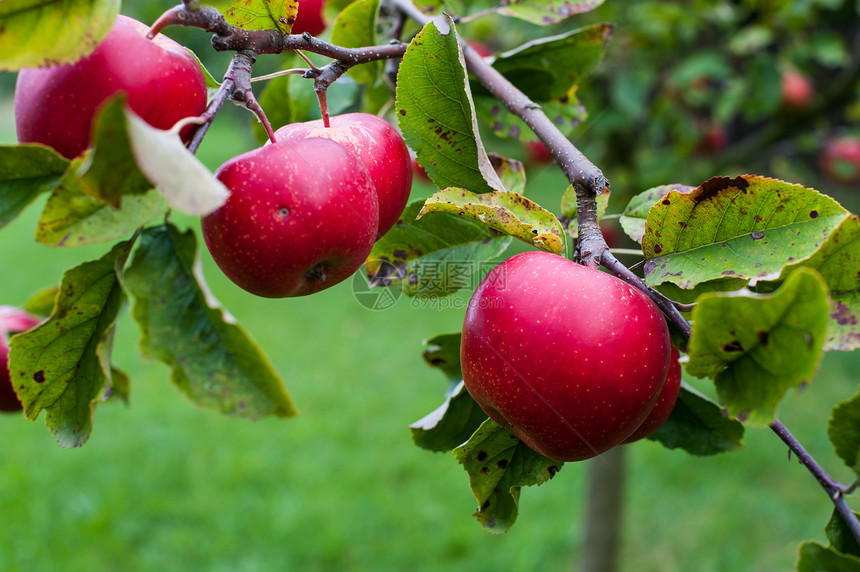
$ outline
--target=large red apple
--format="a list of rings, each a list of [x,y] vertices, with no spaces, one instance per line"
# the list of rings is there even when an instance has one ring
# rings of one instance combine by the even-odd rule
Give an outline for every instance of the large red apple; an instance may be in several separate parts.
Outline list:
[[[9,412],[21,411],[23,408],[13,388],[8,368],[9,336],[29,329],[41,322],[38,318],[18,308],[11,306],[0,306],[0,411]]]
[[[477,288],[467,309],[462,336],[461,362],[466,388],[488,416],[520,438],[525,444],[545,456],[562,462],[591,458],[621,443],[643,423],[656,401],[668,373],[671,344],[663,315],[645,294],[609,274],[581,266],[561,256],[543,252],[527,252],[513,256],[493,269]]]
[[[89,145],[93,120],[101,104],[110,97],[121,91],[127,93],[129,107],[154,127],[167,130],[184,117],[200,115],[205,109],[207,98],[205,79],[200,67],[193,55],[175,41],[159,34],[152,40],[145,38],[148,26],[121,14],[106,37],[89,56],[72,64],[51,67],[22,69],[18,75],[15,93],[15,112],[18,140],[22,143],[41,143],[52,147],[65,157],[72,158],[82,153]],[[191,130],[184,130],[183,135],[189,137]]]
[[[835,182],[846,185],[853,185],[860,184],[860,137],[852,136],[844,136],[829,140],[826,144],[819,157],[820,167],[824,176]]]
[[[214,174],[232,192],[224,206],[202,219],[203,237],[216,263],[231,280],[244,289],[257,295],[271,298],[307,295],[337,284],[354,273],[365,261],[375,242],[378,223],[378,206],[374,186],[361,160],[338,143],[324,138],[309,138],[303,140],[266,145],[228,160]]]
[[[677,401],[680,391],[682,375],[681,366],[679,360],[680,355],[677,349],[672,346],[670,365],[667,377],[656,403],[646,419],[632,435],[625,439],[623,443],[631,443],[651,435],[664,424],[669,417]]]
[[[327,25],[324,16],[323,11],[326,0],[300,0],[296,19],[291,29],[291,34],[300,34],[307,32],[314,36],[318,35],[324,31]]]
[[[325,127],[322,120],[289,124],[278,129],[275,134],[277,141],[297,141],[310,137],[323,137],[336,141],[357,155],[365,165],[376,188],[379,205],[379,226],[377,234],[380,238],[395,224],[408,201],[412,183],[413,173],[412,160],[405,142],[399,133],[389,122],[375,115],[363,113],[349,113],[330,118],[330,127]]]

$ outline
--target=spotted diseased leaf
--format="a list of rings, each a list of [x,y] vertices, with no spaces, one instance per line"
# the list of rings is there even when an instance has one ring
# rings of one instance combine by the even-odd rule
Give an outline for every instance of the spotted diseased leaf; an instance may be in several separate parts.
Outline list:
[[[218,306],[205,285],[200,270],[195,238],[192,230],[182,233],[170,224],[148,228],[142,232],[139,246],[124,276],[124,283],[134,298],[133,315],[142,330],[141,348],[145,357],[162,361],[170,367],[173,382],[196,404],[228,414],[254,419],[269,415],[287,417],[295,415],[294,407],[280,379],[265,356],[236,322]]]
[[[496,98],[492,96],[475,94],[475,105],[477,112],[481,119],[489,125],[497,136],[509,138],[522,142],[535,142],[539,139],[530,128],[518,117],[505,108]],[[541,109],[562,133],[568,135],[587,118],[587,111],[576,96],[576,90],[574,89],[563,98],[540,102]]]
[[[67,271],[63,277],[53,310],[49,318],[30,330],[11,337],[10,370],[13,384],[28,418],[34,421],[44,409],[47,424],[59,444],[64,447],[76,447],[85,443],[91,434],[94,409],[112,383],[110,359],[115,321],[126,298],[119,280],[120,271],[130,251],[132,242],[116,244],[111,251],[100,259],[84,263]]]
[[[377,241],[367,260],[366,267],[371,286],[383,286],[396,285],[406,296],[432,298],[446,296],[464,288],[475,287],[480,276],[487,273],[497,263],[493,260],[503,253],[511,243],[511,237],[499,234],[478,223],[445,213],[438,213],[415,220],[425,201],[417,200],[408,205],[393,228]]]
[[[663,425],[647,438],[659,442],[667,448],[672,449],[679,448],[694,456],[708,456],[735,450],[743,447],[744,426],[738,420],[726,418],[720,406],[685,384],[682,384],[678,399],[670,416]]]
[[[332,27],[331,40],[335,45],[352,48],[377,45],[376,30],[379,7],[379,0],[355,0],[340,11]],[[382,66],[381,62],[377,61],[358,65],[350,68],[347,73],[353,77],[358,83],[367,84],[375,83],[380,73]]]
[[[460,187],[479,193],[504,189],[481,142],[468,78],[456,31],[452,20],[446,16],[433,19],[411,41],[399,67],[396,94],[396,105],[399,127],[408,145],[416,152],[418,161],[437,188]]]
[[[158,192],[153,190],[143,195],[134,194],[124,197],[121,208],[116,208],[88,193],[89,189],[78,175],[78,169],[86,157],[75,159],[62,179],[52,192],[45,205],[36,230],[36,241],[52,246],[76,246],[111,241],[127,237],[137,228],[162,216],[167,212],[168,206]],[[122,187],[125,181],[120,179],[115,186]]]
[[[503,187],[508,191],[521,194],[524,194],[526,183],[526,176],[524,164],[519,160],[503,157],[494,153],[488,155],[493,167],[503,184]]]
[[[646,223],[649,210],[653,205],[673,191],[683,194],[687,194],[693,191],[695,187],[677,184],[670,184],[651,188],[633,197],[630,201],[619,219],[622,228],[629,237],[641,245],[646,229]]]
[[[453,454],[469,475],[471,489],[478,503],[478,509],[474,516],[488,532],[503,533],[508,531],[517,519],[520,491],[523,486],[540,485],[552,478],[560,469],[563,463],[544,457],[524,444],[514,435],[488,418],[466,442],[453,450]]]
[[[470,437],[488,417],[466,390],[462,380],[454,389],[441,406],[423,418],[410,425],[413,440],[417,446],[433,451],[442,452],[451,450],[466,442]]]
[[[728,277],[756,280],[774,279],[779,276],[783,268],[807,259],[821,247],[836,228],[849,216],[848,212],[832,199],[814,190],[768,178],[745,175],[734,178],[718,177],[709,180],[690,193],[671,192],[649,210],[642,246],[646,261],[644,268],[646,283],[652,286],[668,281],[688,290],[701,282]]]
[[[27,67],[45,67],[75,62],[92,52],[110,30],[119,12],[120,0],[68,0],[64,1],[26,0],[6,0],[0,3],[0,71],[14,71]]]
[[[578,14],[589,12],[602,4],[604,0],[503,0],[499,12],[505,15],[515,17],[539,25],[550,25],[560,22],[569,17]]]
[[[42,145],[21,145],[19,146],[0,146],[0,229],[15,218],[42,193],[50,190],[59,182],[70,162],[59,155],[53,150]]]
[[[693,330],[689,346],[690,360],[685,369],[692,376],[714,378],[718,395],[730,415],[741,418],[754,425],[766,425],[773,421],[779,402],[787,390],[809,381],[817,368],[826,334],[829,302],[825,284],[815,270],[799,268],[790,275],[774,294],[756,294],[744,292],[706,294],[700,297],[692,315]]]
[[[427,199],[416,217],[420,219],[429,213],[449,213],[467,219],[476,221],[498,231],[555,254],[563,253],[565,247],[565,235],[561,223],[553,214],[539,205],[517,193],[505,191],[493,191],[488,193],[478,194],[460,188],[449,188],[438,192]]]
[[[860,392],[848,400],[842,402],[833,408],[828,424],[828,436],[835,449],[838,456],[853,470],[860,476]]]
[[[568,98],[601,61],[607,49],[614,27],[607,24],[596,24],[591,26],[554,36],[531,41],[512,50],[500,54],[493,62],[493,67],[533,100],[539,102],[558,100]]]
[[[289,34],[296,17],[299,4],[298,0],[230,0],[228,7],[222,11],[228,23],[246,30],[259,30],[276,29],[285,34]],[[222,0],[221,4],[227,3]]]
[[[796,567],[797,572],[860,572],[860,557],[843,553],[832,547],[826,547],[818,543],[810,541],[801,544],[798,550],[798,559]]]

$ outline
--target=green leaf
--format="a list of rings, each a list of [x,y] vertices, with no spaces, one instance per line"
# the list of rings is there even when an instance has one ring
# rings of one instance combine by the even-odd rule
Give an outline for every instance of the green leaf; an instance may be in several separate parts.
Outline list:
[[[42,145],[23,145],[19,146],[0,146],[0,229],[15,218],[42,193],[51,190],[57,183],[69,165],[69,161],[57,154],[54,150]]]
[[[92,139],[94,143],[93,148],[77,172],[80,182],[89,194],[106,202],[115,208],[120,208],[123,196],[144,194],[154,187],[140,170],[136,163],[126,129],[125,105],[127,98],[122,95],[111,99],[103,105],[96,118]]]
[[[101,259],[84,263],[67,271],[63,276],[56,302],[50,318],[32,329],[11,338],[10,370],[16,391],[24,406],[26,416],[33,421],[46,409],[46,423],[62,447],[77,447],[86,442],[92,430],[94,409],[105,388],[111,385],[110,353],[116,318],[126,298],[119,281],[119,273],[133,244],[129,241],[117,244]]]
[[[740,449],[743,445],[744,426],[736,420],[725,417],[720,406],[684,383],[675,406],[670,416],[664,424],[647,438],[659,442],[669,449],[679,448],[694,456],[708,456]]]
[[[517,519],[520,491],[523,486],[539,485],[549,480],[560,470],[562,463],[546,458],[529,448],[514,435],[488,418],[466,443],[454,449],[453,454],[469,475],[471,489],[478,503],[478,511],[473,515],[487,531],[495,533],[506,533]]]
[[[349,48],[355,48],[377,45],[376,28],[379,6],[379,0],[355,0],[343,9],[339,14],[332,27],[331,40],[333,44]],[[376,61],[351,67],[347,73],[358,82],[364,84],[374,84],[380,73],[382,62]]]
[[[158,191],[152,190],[144,195],[124,196],[121,208],[117,209],[89,194],[77,174],[81,164],[87,158],[79,158],[74,160],[67,172],[48,198],[38,224],[36,232],[36,240],[41,243],[53,246],[75,246],[115,240],[127,236],[137,228],[162,216],[167,212],[168,208]]]
[[[416,153],[419,162],[438,188],[460,187],[479,193],[504,189],[492,166],[481,141],[468,79],[453,22],[448,16],[430,21],[412,40],[399,66],[396,94],[396,104],[399,126],[407,143]]]
[[[476,286],[475,275],[487,273],[497,262],[489,262],[505,251],[511,243],[511,238],[503,235],[499,237],[483,225],[448,214],[441,213],[415,220],[423,205],[423,200],[418,200],[409,204],[394,227],[376,243],[368,258],[366,268],[372,286],[396,285],[408,296],[436,297],[449,295],[460,289]]]
[[[141,349],[146,357],[159,360],[171,367],[173,382],[194,402],[200,406],[243,417],[255,419],[268,415],[286,417],[295,415],[294,407],[280,380],[267,359],[239,325],[219,308],[205,286],[200,271],[195,238],[192,230],[182,233],[170,224],[146,229],[141,236],[140,244],[125,274],[124,283],[135,298],[133,314],[142,331]]]
[[[458,384],[463,379],[460,362],[460,352],[461,332],[449,334],[441,334],[425,341],[425,350],[422,354],[423,359],[428,366],[439,368],[449,381],[452,387]]]
[[[830,544],[830,547],[844,554],[860,557],[860,545],[848,526],[846,524],[844,519],[838,510],[834,509],[830,519],[825,527],[825,531]],[[856,512],[854,516],[860,516]]]
[[[613,31],[614,27],[607,24],[596,24],[591,26],[554,36],[531,41],[519,47],[501,54],[494,60],[493,67],[533,100],[540,102],[565,98],[581,84],[603,58]]]
[[[833,548],[825,547],[818,543],[810,541],[800,545],[798,552],[799,556],[796,569],[799,572],[860,572],[860,559],[855,556],[844,554]]]
[[[499,12],[505,15],[515,17],[539,25],[551,25],[562,21],[568,17],[590,11],[602,4],[604,0],[504,0]]]
[[[833,408],[827,429],[829,439],[834,446],[837,454],[850,468],[860,475],[860,391],[850,399],[839,403]]]
[[[700,282],[728,277],[760,280],[778,276],[783,268],[808,258],[818,250],[832,232],[848,215],[847,211],[832,199],[814,190],[772,179],[754,176],[742,176],[737,178],[715,177],[688,194],[670,193],[650,209],[642,245],[646,260],[644,271],[646,282],[651,286],[669,281],[683,288],[691,288]]]
[[[418,447],[439,452],[449,451],[465,443],[487,418],[486,414],[468,393],[462,380],[453,390],[444,403],[438,408],[423,418],[410,425],[413,440]]]
[[[793,272],[775,293],[764,295],[740,292],[725,294],[706,294],[700,297],[692,316],[693,330],[689,346],[690,360],[685,369],[690,375],[714,378],[718,394],[731,416],[746,418],[754,425],[766,425],[774,419],[777,406],[787,389],[798,386],[812,378],[821,356],[827,325],[829,303],[826,288],[820,276],[813,270],[800,268]]]
[[[228,23],[246,30],[261,30],[276,29],[285,34],[289,34],[298,12],[298,0],[231,0],[228,7],[222,11]],[[229,3],[222,0],[220,4]]]
[[[438,192],[427,199],[417,216],[419,220],[428,213],[449,213],[465,219],[476,221],[498,231],[555,254],[561,254],[565,248],[565,234],[561,224],[553,214],[539,205],[517,193],[505,191],[493,191],[488,193],[478,194],[459,188],[449,188]]]
[[[119,12],[120,0],[4,0],[0,5],[0,71],[13,71],[27,67],[41,67],[74,62],[88,55],[109,32]]]
[[[674,190],[682,194],[687,194],[693,191],[694,187],[676,184],[663,185],[649,189],[633,197],[630,201],[620,217],[619,222],[625,233],[636,242],[641,244],[646,230],[646,223],[649,210],[656,203]]]

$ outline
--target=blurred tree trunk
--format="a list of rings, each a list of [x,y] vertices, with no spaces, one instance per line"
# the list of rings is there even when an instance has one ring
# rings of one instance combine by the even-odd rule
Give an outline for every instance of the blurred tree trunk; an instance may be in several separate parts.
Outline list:
[[[625,460],[626,446],[617,446],[588,462],[587,503],[584,523],[585,529],[585,538],[579,572],[615,572],[618,568],[618,558],[621,537]]]

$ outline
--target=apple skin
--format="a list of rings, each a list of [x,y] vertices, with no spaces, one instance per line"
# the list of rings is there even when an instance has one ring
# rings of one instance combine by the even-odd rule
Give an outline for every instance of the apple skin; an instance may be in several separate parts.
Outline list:
[[[632,435],[625,439],[623,443],[631,443],[647,437],[652,434],[664,424],[669,417],[677,401],[681,385],[682,373],[679,359],[680,355],[677,349],[673,346],[671,350],[671,359],[667,377],[656,403],[646,419]]]
[[[336,141],[357,155],[366,166],[376,188],[379,206],[379,220],[378,237],[382,236],[396,223],[408,201],[413,179],[413,163],[408,148],[400,134],[389,122],[375,115],[364,113],[350,113],[330,117],[330,127],[326,128],[321,120],[289,124],[278,129],[275,133],[276,141],[296,141],[310,137],[323,137]]]
[[[291,34],[300,34],[307,32],[314,36],[321,34],[327,27],[324,16],[323,11],[326,0],[300,0],[298,10],[295,21],[291,29]]]
[[[582,266],[563,257],[545,252],[526,252],[511,257],[492,270],[476,290],[467,309],[461,343],[461,363],[466,388],[487,415],[540,454],[558,461],[576,461],[593,457],[621,443],[640,426],[654,406],[667,375],[671,350],[668,328],[660,311],[644,294],[611,275]]]
[[[9,340],[9,335],[30,329],[40,322],[38,318],[18,308],[11,306],[0,306],[0,412],[14,412],[21,411],[23,407],[16,394],[12,385],[8,368]]]
[[[215,172],[215,176],[232,192],[223,207],[201,219],[204,240],[217,265],[238,286],[258,296],[274,298],[309,295],[334,285],[349,277],[364,263],[374,244],[378,225],[378,206],[374,186],[361,160],[338,143],[324,138],[309,138],[304,140],[266,145],[228,160]]]
[[[19,143],[41,143],[52,147],[69,160],[79,155],[89,146],[93,120],[102,102],[121,91],[127,92],[129,107],[154,127],[167,130],[183,118],[200,115],[206,108],[207,90],[203,72],[194,57],[181,45],[161,34],[149,41],[145,36],[149,27],[134,19],[120,15],[109,33],[90,55],[72,64],[51,67],[22,69],[18,75],[15,92],[15,116]],[[193,127],[189,126],[181,132],[186,142],[193,133]]]
[[[860,137],[848,135],[828,140],[819,156],[820,168],[824,176],[837,183],[845,185],[855,185],[860,183]]]

